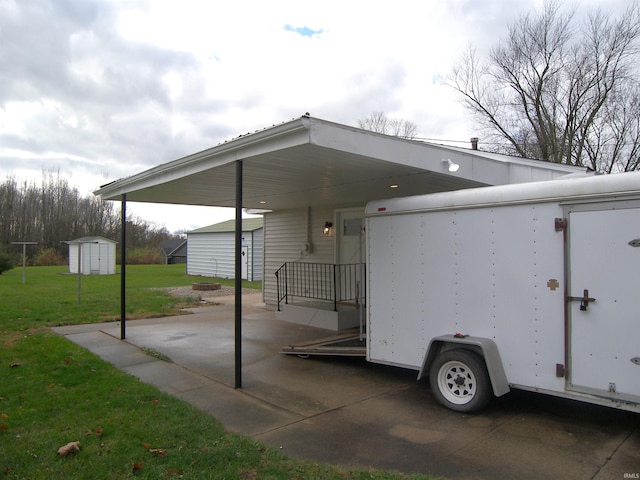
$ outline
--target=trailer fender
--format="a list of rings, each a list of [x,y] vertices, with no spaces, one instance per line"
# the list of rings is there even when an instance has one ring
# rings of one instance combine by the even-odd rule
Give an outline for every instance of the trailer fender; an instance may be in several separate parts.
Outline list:
[[[493,340],[487,338],[468,336],[443,335],[431,339],[421,368],[418,375],[418,381],[427,374],[433,361],[440,352],[455,347],[459,347],[467,348],[479,354],[485,362],[493,390],[495,396],[501,396],[509,392],[510,388],[507,379],[497,346]]]

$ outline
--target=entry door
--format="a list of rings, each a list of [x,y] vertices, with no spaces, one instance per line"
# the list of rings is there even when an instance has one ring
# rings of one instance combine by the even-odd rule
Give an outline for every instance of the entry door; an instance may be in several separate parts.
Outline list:
[[[242,258],[241,259],[241,279],[243,279],[248,280],[249,250],[248,246],[242,246],[241,253]]]
[[[607,210],[577,211],[569,214],[569,253],[570,281],[569,286],[570,346],[569,389],[613,398],[640,400],[640,208],[628,208],[612,209]]]
[[[337,264],[339,265],[336,279],[338,292],[341,300],[354,301],[364,294],[364,286],[362,281],[363,271],[359,264],[364,261],[365,255],[362,229],[364,225],[364,210],[350,210],[338,211],[336,216],[337,224],[336,234],[337,240]]]
[[[365,257],[361,240],[363,237],[361,234],[364,223],[364,211],[360,210],[346,210],[337,212],[337,264],[353,264],[360,263]]]

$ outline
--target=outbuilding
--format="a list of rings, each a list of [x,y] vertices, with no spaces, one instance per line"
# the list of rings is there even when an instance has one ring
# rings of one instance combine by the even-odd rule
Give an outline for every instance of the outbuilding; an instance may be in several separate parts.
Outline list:
[[[73,274],[78,274],[79,272],[84,275],[98,274],[103,275],[116,273],[115,267],[116,259],[116,246],[117,242],[100,236],[88,236],[65,242],[69,245],[69,272]]]
[[[187,232],[187,274],[223,278],[235,278],[235,220],[230,220]],[[242,245],[241,278],[250,281],[262,281],[263,265],[263,252],[264,238],[263,217],[257,218],[247,218],[242,220]]]
[[[161,243],[160,248],[165,259],[165,264],[183,264],[187,263],[187,240],[182,238],[173,239],[167,240]]]

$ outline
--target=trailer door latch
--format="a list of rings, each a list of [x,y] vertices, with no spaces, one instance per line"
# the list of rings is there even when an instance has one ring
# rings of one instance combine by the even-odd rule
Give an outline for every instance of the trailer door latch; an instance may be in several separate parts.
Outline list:
[[[584,289],[583,296],[581,297],[575,297],[569,296],[567,299],[570,301],[579,301],[581,302],[580,306],[580,310],[582,311],[586,311],[590,302],[594,302],[597,300],[594,298],[589,297],[589,293],[588,289]]]

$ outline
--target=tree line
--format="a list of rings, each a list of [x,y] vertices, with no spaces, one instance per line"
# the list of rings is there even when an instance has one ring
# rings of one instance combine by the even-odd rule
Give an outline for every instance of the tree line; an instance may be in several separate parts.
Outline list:
[[[23,180],[10,177],[0,184],[0,249],[12,254],[17,257],[22,253],[22,246],[12,245],[12,242],[38,242],[35,246],[29,248],[28,256],[31,264],[55,264],[64,263],[68,258],[68,245],[64,242],[87,236],[100,236],[121,242],[121,214],[119,206],[111,202],[104,202],[94,196],[84,196],[64,178],[54,172],[44,172],[40,182]],[[127,261],[135,260],[131,256],[143,254],[153,262],[162,259],[160,244],[164,241],[175,237],[163,227],[157,227],[139,218],[127,217]]]

